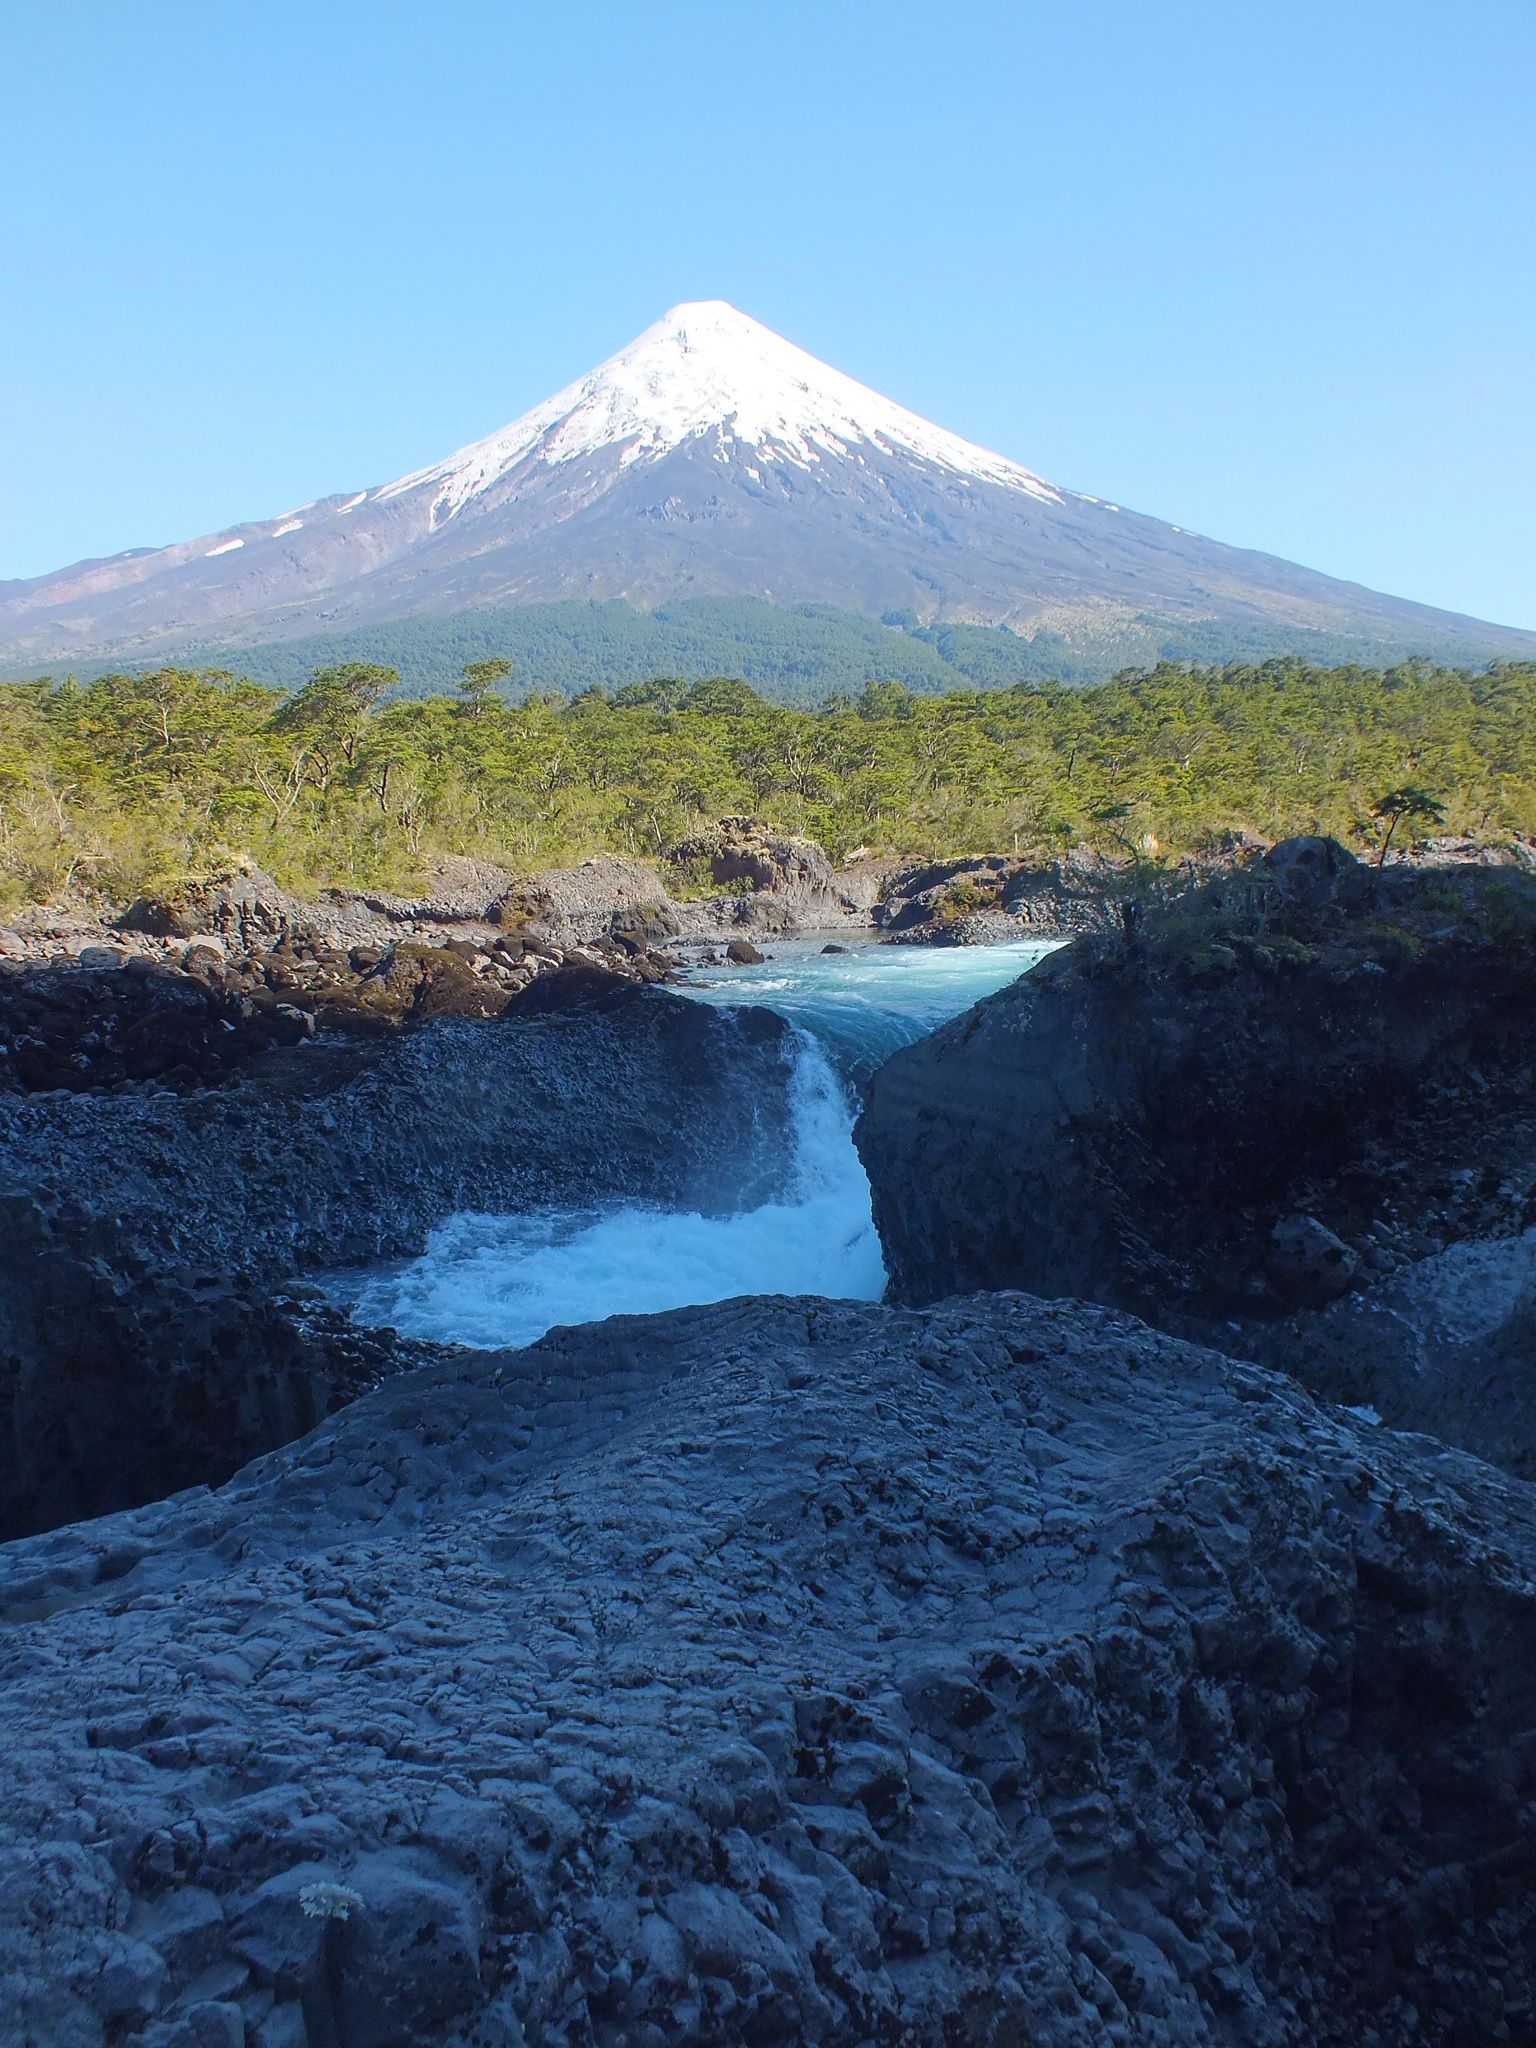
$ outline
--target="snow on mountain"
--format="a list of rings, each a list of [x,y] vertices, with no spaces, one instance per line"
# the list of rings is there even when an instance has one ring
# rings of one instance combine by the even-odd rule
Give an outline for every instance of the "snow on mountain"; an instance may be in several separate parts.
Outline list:
[[[1023,466],[948,433],[821,362],[721,300],[679,304],[597,369],[492,435],[372,493],[381,500],[433,486],[433,525],[452,515],[531,455],[551,467],[617,448],[621,467],[665,455],[689,441],[712,436],[712,453],[722,462],[733,460],[733,448],[750,450],[762,461],[808,468],[828,455],[845,458],[865,445],[890,453],[905,453],[954,473],[1059,504],[1062,495]]]
[[[875,618],[1004,625],[1118,666],[1130,648],[1153,659],[1165,644],[1282,652],[1321,644],[1366,660],[1422,651],[1474,661],[1536,654],[1536,638],[1375,593],[1268,556],[1234,549],[1086,495],[1056,488],[1016,461],[967,442],[815,359],[723,301],[682,304],[597,368],[501,429],[427,468],[168,547],[136,550],[0,587],[0,664],[10,669],[221,650],[495,606],[617,598],[649,610],[679,599],[752,596],[777,605],[816,604]]]

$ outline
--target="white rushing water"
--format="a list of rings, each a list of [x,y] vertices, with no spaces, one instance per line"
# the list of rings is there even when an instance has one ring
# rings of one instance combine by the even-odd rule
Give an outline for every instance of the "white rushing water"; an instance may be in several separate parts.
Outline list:
[[[793,1178],[779,1199],[743,1213],[716,1217],[629,1204],[603,1213],[560,1211],[515,1216],[459,1213],[436,1230],[420,1258],[367,1275],[346,1291],[356,1319],[418,1336],[490,1348],[529,1343],[551,1327],[767,1292],[879,1299],[886,1276],[871,1213],[869,1186],[852,1140],[855,1087],[883,1058],[1031,967],[1048,948],[1037,945],[939,949],[858,944],[828,955],[813,941],[778,942],[762,966],[719,971],[685,992],[714,1004],[759,1003],[777,1010],[797,1026],[802,1042],[790,1093],[794,1130]]]

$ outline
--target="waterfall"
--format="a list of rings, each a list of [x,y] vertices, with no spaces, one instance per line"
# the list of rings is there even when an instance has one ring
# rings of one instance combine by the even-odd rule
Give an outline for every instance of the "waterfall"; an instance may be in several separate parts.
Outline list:
[[[789,1095],[794,1141],[789,1182],[778,1199],[736,1214],[707,1215],[629,1203],[602,1212],[561,1210],[521,1216],[460,1212],[435,1231],[421,1257],[338,1284],[337,1292],[360,1322],[392,1326],[408,1335],[489,1348],[527,1344],[557,1324],[578,1324],[621,1313],[646,1313],[749,1294],[809,1294],[875,1301],[886,1280],[865,1174],[852,1140],[854,1086],[879,1060],[1033,964],[1047,948],[1037,945],[956,950],[863,947],[827,957],[806,943],[780,942],[772,961],[689,991],[715,1003],[767,1002],[793,1023],[799,1043]]]
[[[802,1032],[790,1092],[795,1137],[792,1182],[781,1199],[735,1215],[713,1216],[629,1204],[604,1214],[558,1211],[529,1217],[459,1213],[434,1232],[422,1257],[367,1277],[351,1298],[352,1313],[360,1322],[393,1326],[410,1335],[486,1347],[527,1344],[556,1324],[587,1322],[620,1313],[643,1313],[752,1293],[806,1293],[874,1300],[884,1291],[885,1271],[871,1215],[868,1183],[852,1142],[852,1113],[846,1094],[818,1042]]]

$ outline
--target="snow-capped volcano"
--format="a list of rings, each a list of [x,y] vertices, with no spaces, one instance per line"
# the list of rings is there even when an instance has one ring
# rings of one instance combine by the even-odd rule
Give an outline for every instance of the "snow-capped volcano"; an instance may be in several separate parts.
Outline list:
[[[708,300],[679,306],[596,369],[496,432],[423,470],[167,548],[144,549],[0,587],[0,661],[9,667],[245,646],[409,618],[556,599],[621,598],[648,609],[682,597],[729,596],[832,605],[847,613],[1003,625],[1088,646],[1134,629],[1148,644],[1218,628],[1279,652],[1320,632],[1345,637],[1361,656],[1425,648],[1474,660],[1536,651],[1536,637],[1392,599],[1253,552],[1239,551],[1046,482],[1019,462],[961,439],[820,362],[729,305]]]

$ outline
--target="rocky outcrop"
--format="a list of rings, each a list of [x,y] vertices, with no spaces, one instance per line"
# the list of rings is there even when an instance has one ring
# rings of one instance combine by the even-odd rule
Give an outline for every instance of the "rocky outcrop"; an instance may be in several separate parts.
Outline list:
[[[995,1285],[1098,1300],[1231,1342],[1227,1325],[1318,1308],[1377,1277],[1376,1245],[1396,1232],[1422,1258],[1456,1235],[1520,1230],[1536,1172],[1536,893],[1523,877],[1367,871],[1329,842],[1287,842],[1252,875],[1224,879],[1193,900],[1116,937],[1082,941],[887,1064],[874,1077],[857,1134],[896,1291],[910,1301]],[[1385,1376],[1399,1389],[1388,1419],[1424,1427],[1407,1370]],[[1465,1218],[1451,1194],[1473,1180],[1489,1194],[1480,1226]],[[1536,1403],[1526,1398],[1525,1441],[1536,1448]],[[1436,1421],[1457,1441],[1471,1440],[1438,1408]]]
[[[1536,1544],[1529,1493],[1481,1466],[1318,1407],[1294,1385],[1093,1309],[998,1296],[916,1313],[806,1301],[737,1303],[553,1334],[526,1353],[462,1355],[393,1382],[225,1487],[12,1547],[0,1560],[0,1970],[14,2037],[58,2048],[188,2048],[194,2043],[697,2048],[749,2041],[1176,2048],[1423,2048],[1524,2037],[1536,2021],[1531,1831]]]
[[[113,1089],[133,1083],[185,1089],[220,1082],[269,1050],[325,1035],[377,1037],[447,1018],[494,1018],[564,1000],[564,992],[583,981],[597,987],[618,979],[644,985],[666,980],[671,967],[650,950],[645,934],[633,933],[611,943],[565,950],[544,942],[507,936],[429,944],[408,940],[345,954],[289,937],[266,952],[232,958],[207,937],[192,940],[173,962],[92,946],[70,961],[0,963],[0,1090]]]
[[[790,1034],[768,1011],[720,1012],[614,978],[547,977],[515,1021],[441,1021],[387,1042],[319,1043],[264,1057],[216,1090],[0,1096],[0,1448],[0,1537],[228,1475],[251,1456],[305,1430],[384,1366],[344,1325],[300,1343],[291,1311],[271,1301],[294,1276],[418,1251],[434,1225],[456,1209],[594,1208],[634,1198],[715,1212],[767,1199],[788,1177]]]
[[[823,850],[809,839],[780,832],[756,819],[733,817],[721,820],[709,833],[675,847],[670,857],[682,869],[704,872],[714,889],[723,893],[704,899],[701,908],[718,924],[748,924],[772,932],[868,923],[870,904],[835,871]]]
[[[1422,1258],[1404,1260],[1383,1276],[1360,1280],[1322,1313],[1294,1315],[1276,1324],[1248,1321],[1226,1334],[1224,1347],[1293,1373],[1312,1389],[1470,1449],[1530,1480],[1536,1480],[1536,1228],[1510,1235],[1462,1240]],[[1536,1217],[1536,1202],[1527,1197],[1521,1214]]]
[[[250,1275],[186,1268],[121,1270],[77,1252],[49,1216],[24,1198],[0,1195],[0,1223],[7,1241],[0,1268],[0,1443],[0,1542],[228,1478],[252,1457],[293,1440],[388,1377],[434,1358],[435,1348],[362,1329],[305,1290],[272,1289]]]
[[[93,947],[69,962],[0,961],[0,1092],[98,1088],[153,1081],[176,1085],[214,1081],[275,1046],[294,1045],[315,1032],[315,1015],[264,987],[258,1000],[225,987],[226,962],[208,946],[185,950],[192,968],[164,965],[146,956]]]
[[[589,942],[622,931],[646,930],[658,941],[675,936],[683,927],[683,917],[654,870],[639,862],[601,855],[570,869],[549,871],[517,881],[490,906],[491,921],[505,929],[573,943]]]
[[[1031,937],[1059,938],[1108,929],[1119,922],[1118,900],[1128,887],[1126,867],[1078,848],[1071,856],[1046,866],[1000,855],[904,866],[888,876],[873,914],[877,929],[903,941],[954,945],[1000,943]]]
[[[1119,930],[1128,913],[1134,918],[1150,905],[1171,902],[1218,878],[1250,879],[1267,871],[1272,843],[1236,828],[1174,863],[1127,853],[1110,857],[1083,845],[1052,861],[993,854],[922,863],[880,864],[879,889],[871,901],[872,923],[888,936],[908,942],[949,945],[1002,943],[1023,938],[1064,939]],[[1443,836],[1406,845],[1391,858],[1394,872],[1477,867],[1536,872],[1536,842],[1518,836],[1498,843]],[[1334,841],[1281,841],[1284,848],[1332,846]],[[1354,858],[1340,846],[1336,854],[1353,867]],[[844,870],[838,880],[846,886],[851,871]]]

